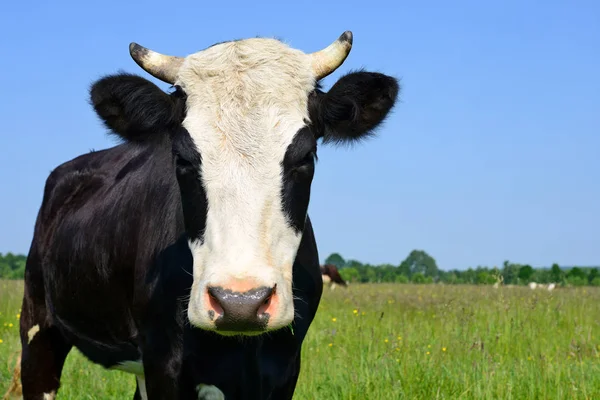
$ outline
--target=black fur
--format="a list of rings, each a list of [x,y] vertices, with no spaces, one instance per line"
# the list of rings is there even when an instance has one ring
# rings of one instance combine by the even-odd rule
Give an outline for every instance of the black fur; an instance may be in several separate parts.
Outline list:
[[[399,84],[395,78],[379,73],[359,71],[349,73],[340,78],[326,94],[317,89],[310,100],[310,114],[316,136],[323,139],[323,143],[346,143],[369,137],[384,121],[395,104],[399,91]]]
[[[289,146],[282,162],[283,182],[282,190],[283,208],[291,225],[299,232],[303,232],[305,220],[310,198],[311,184],[314,176],[316,156],[316,140],[313,133],[309,127],[300,130],[295,136],[292,142]]]
[[[97,114],[111,131],[127,141],[146,141],[154,134],[162,134],[176,131],[184,117],[184,102],[181,102],[178,96],[170,96],[150,81],[136,75],[124,73],[109,75],[95,82],[90,89],[90,100]]]

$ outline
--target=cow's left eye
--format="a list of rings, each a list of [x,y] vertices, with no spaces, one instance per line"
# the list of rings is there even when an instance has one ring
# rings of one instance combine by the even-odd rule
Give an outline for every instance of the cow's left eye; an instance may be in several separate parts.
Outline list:
[[[315,164],[313,163],[317,160],[317,156],[315,151],[311,151],[303,158],[299,164],[299,166],[302,166],[308,164]]]
[[[293,170],[296,177],[311,175],[314,170],[314,164],[317,157],[315,151],[311,151],[303,158],[297,163]]]

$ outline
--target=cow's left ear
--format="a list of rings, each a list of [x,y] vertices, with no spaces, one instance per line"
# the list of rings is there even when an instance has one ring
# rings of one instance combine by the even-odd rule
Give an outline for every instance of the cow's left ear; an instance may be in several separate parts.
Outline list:
[[[315,122],[316,138],[322,137],[324,142],[350,142],[364,138],[371,134],[385,119],[394,105],[400,89],[398,82],[395,78],[379,73],[359,71],[350,73],[339,79],[327,93],[320,93],[311,100],[311,119]]]

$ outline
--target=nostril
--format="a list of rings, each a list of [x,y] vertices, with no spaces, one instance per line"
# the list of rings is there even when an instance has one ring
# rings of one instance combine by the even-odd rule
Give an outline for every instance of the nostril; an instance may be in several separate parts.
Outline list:
[[[215,288],[209,288],[208,291],[208,295],[210,308],[209,313],[211,320],[215,318],[215,312],[217,315],[223,315],[224,311],[222,306],[217,295],[215,295],[214,291],[211,290]]]
[[[268,313],[270,307],[272,302],[273,297],[275,296],[276,290],[276,284],[274,287],[267,292],[263,302],[257,311],[257,316],[261,317]]]

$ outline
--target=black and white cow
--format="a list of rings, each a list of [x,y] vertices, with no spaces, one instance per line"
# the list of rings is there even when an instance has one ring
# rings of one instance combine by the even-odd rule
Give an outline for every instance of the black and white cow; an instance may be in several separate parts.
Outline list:
[[[51,399],[56,395],[65,358],[73,346],[97,364],[134,373],[137,377],[136,399],[291,399],[299,374],[301,345],[317,309],[322,292],[318,253],[307,212],[318,141],[344,143],[367,137],[385,119],[395,102],[400,87],[394,78],[378,73],[359,71],[344,75],[327,93],[321,90],[318,82],[341,65],[351,49],[352,35],[348,31],[328,47],[309,55],[273,39],[257,38],[221,43],[183,58],[162,55],[132,43],[130,55],[147,73],[174,86],[170,94],[140,76],[121,73],[104,77],[91,85],[91,103],[105,125],[124,142],[114,147],[82,155],[57,167],[47,180],[27,262],[20,331],[22,344],[21,379],[24,399]]]

